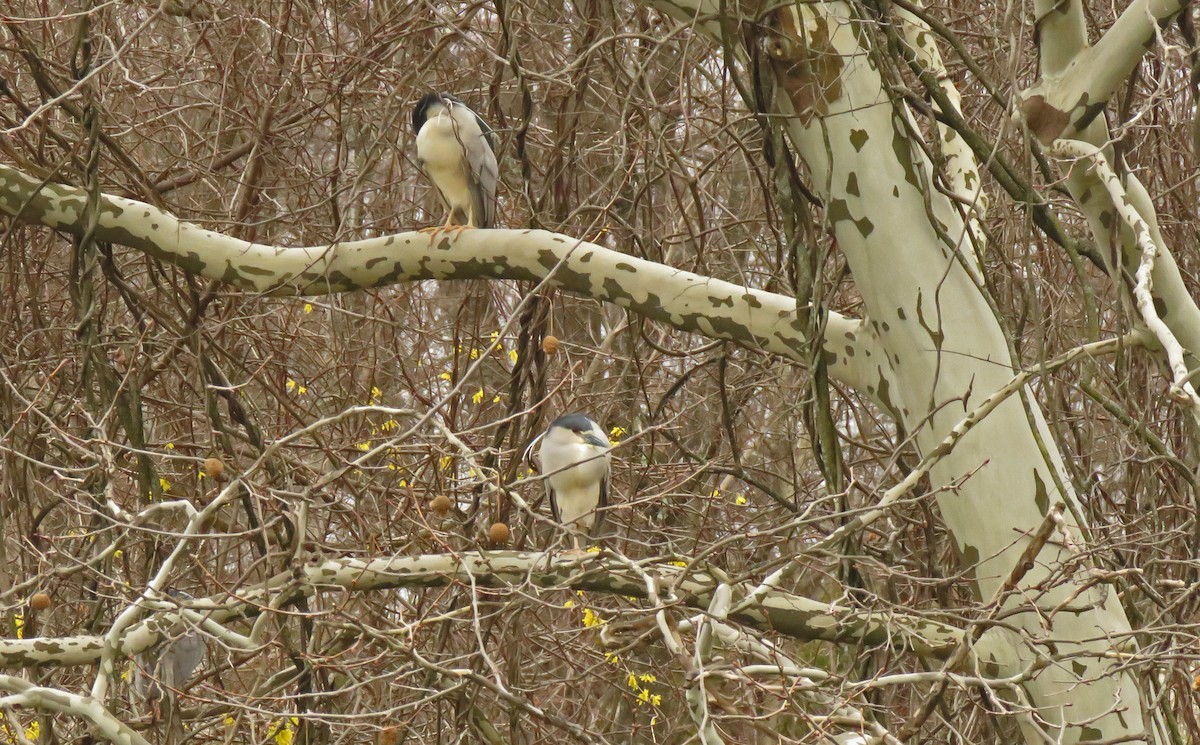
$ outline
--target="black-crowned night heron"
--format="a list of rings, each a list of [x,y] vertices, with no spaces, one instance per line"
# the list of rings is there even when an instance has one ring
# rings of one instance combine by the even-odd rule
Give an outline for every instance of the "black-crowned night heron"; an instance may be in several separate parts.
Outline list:
[[[496,193],[499,171],[492,130],[475,112],[454,96],[443,93],[431,93],[421,98],[412,111],[412,123],[416,136],[417,162],[437,189],[449,211],[445,225],[432,229],[434,235],[443,230],[492,227],[495,221]]]
[[[602,518],[601,509],[606,505],[611,463],[611,446],[606,433],[597,422],[582,414],[568,414],[555,419],[544,433],[534,440],[525,453],[533,464],[532,452],[537,447],[536,464],[544,479],[545,488],[555,520],[571,532],[575,549],[580,548],[580,535],[590,536],[599,525]]]
[[[165,639],[153,647],[135,656],[134,691],[138,699],[150,708],[152,720],[174,719],[175,692],[185,686],[194,671],[204,659],[206,648],[203,638],[194,630],[179,628],[179,633]],[[168,591],[168,596],[177,601],[191,599],[185,592]]]

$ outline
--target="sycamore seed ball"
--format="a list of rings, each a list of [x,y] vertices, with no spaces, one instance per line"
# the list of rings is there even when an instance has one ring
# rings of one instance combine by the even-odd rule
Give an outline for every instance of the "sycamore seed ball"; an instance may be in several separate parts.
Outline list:
[[[207,476],[215,480],[220,481],[224,481],[225,465],[219,458],[213,457],[205,458],[204,465],[204,470]]]
[[[498,545],[506,543],[510,536],[510,529],[504,522],[498,522],[491,525],[488,532],[489,539],[494,544]]]
[[[432,500],[431,506],[434,511],[440,515],[445,515],[449,513],[452,507],[451,500],[445,494],[439,495]]]
[[[400,741],[401,726],[394,726],[385,728],[377,733],[375,739],[376,745],[395,745]]]
[[[546,335],[543,339],[542,345],[543,351],[547,354],[554,354],[558,349],[560,345],[560,342],[558,338],[552,335]]]
[[[39,611],[47,609],[51,606],[52,602],[50,595],[44,592],[37,592],[30,597],[29,604],[30,608],[34,610]]]

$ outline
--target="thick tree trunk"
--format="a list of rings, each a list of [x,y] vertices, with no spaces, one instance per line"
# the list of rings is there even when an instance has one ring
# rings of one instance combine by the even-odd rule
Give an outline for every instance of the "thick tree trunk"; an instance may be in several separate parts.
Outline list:
[[[979,269],[960,210],[935,187],[933,168],[916,140],[918,131],[907,110],[887,93],[873,55],[885,53],[866,42],[877,19],[860,19],[846,4],[818,3],[775,10],[768,47],[776,73],[777,98],[790,106],[789,132],[810,173],[867,309],[868,326],[885,355],[868,363],[874,380],[867,388],[928,453],[962,417],[1009,380],[1015,364],[1006,335],[977,277]],[[1022,719],[1029,742],[1041,742],[1046,733],[1059,742],[1145,736],[1139,688],[1112,655],[1115,646],[1132,643],[1129,624],[1112,588],[1088,583],[1088,561],[1078,550],[1087,542],[1075,523],[1077,501],[1036,401],[1026,391],[1000,405],[934,467],[931,474],[942,513],[983,601],[995,600],[1013,634],[1013,659],[995,662],[1014,669],[1042,660],[1048,665],[1024,684],[1031,716]],[[1016,587],[1007,585],[1037,527],[1059,500],[1071,506],[1064,516],[1071,535],[1048,540]],[[849,350],[837,363],[852,366]]]

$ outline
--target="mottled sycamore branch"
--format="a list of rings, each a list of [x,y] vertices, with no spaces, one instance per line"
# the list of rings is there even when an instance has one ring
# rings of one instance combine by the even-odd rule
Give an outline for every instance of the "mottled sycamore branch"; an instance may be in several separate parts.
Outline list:
[[[225,624],[260,613],[264,607],[279,607],[322,592],[363,591],[460,585],[478,587],[583,590],[646,598],[645,573],[653,574],[660,586],[668,587],[680,606],[706,610],[721,580],[704,569],[691,571],[672,565],[646,566],[635,570],[619,557],[558,555],[538,552],[490,551],[361,560],[350,558],[316,559],[296,572],[284,572],[262,584],[241,591],[188,602],[186,609],[158,611],[154,616],[130,627],[120,640],[119,655],[129,657],[155,645],[181,623]],[[876,611],[833,605],[775,589],[761,594],[728,616],[731,621],[801,639],[886,647],[939,659],[947,658],[962,641],[962,631],[932,620],[907,618],[886,610]],[[76,635],[53,638],[7,639],[0,641],[0,668],[49,665],[75,666],[96,664],[106,641],[101,635]],[[732,600],[740,604],[753,587],[752,583],[731,583]]]
[[[377,238],[309,247],[285,247],[247,242],[184,221],[149,204],[111,195],[102,195],[96,239],[131,247],[192,273],[248,291],[273,296],[314,295],[376,287],[421,280],[496,279],[540,281],[548,278],[552,286],[617,305],[682,330],[803,361],[808,359],[806,328],[796,311],[794,298],[672,268],[567,236],[539,230],[468,230],[459,235],[441,234],[432,241],[426,233],[406,232]],[[0,213],[79,236],[85,229],[86,191],[73,186],[41,182],[14,168],[0,165]],[[870,358],[873,338],[861,322],[830,312],[823,345],[832,377],[857,388],[867,376],[848,360]]]

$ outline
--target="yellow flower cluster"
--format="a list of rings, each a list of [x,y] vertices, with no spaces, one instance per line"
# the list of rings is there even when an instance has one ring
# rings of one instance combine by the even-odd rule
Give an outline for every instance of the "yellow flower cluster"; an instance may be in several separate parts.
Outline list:
[[[737,493],[734,498],[734,503],[739,506],[744,506],[748,504],[748,500],[743,493]],[[712,498],[719,498],[721,493],[719,488],[714,488],[709,495]]]
[[[582,622],[585,628],[593,628],[604,625],[608,622],[600,616],[595,610],[585,606],[582,610]],[[576,607],[576,602],[572,598],[564,602],[563,607],[570,609]],[[576,595],[580,598],[584,597],[583,591],[576,591]]]
[[[401,460],[404,454],[403,449],[393,446],[388,449],[388,455],[392,462],[387,463],[387,468],[392,471],[400,471],[401,469],[397,462]]]
[[[291,378],[286,379],[285,388],[290,393],[294,393],[297,395],[303,395],[307,393],[308,389],[307,385],[300,384],[295,380]]]
[[[0,724],[0,737],[2,737],[4,743],[13,745],[20,741],[6,721]],[[40,725],[37,720],[33,720],[24,730],[24,739],[31,741],[36,742],[40,734]]]
[[[653,693],[648,684],[656,682],[657,678],[653,674],[647,673],[637,675],[632,672],[628,672],[627,677],[627,684],[630,689],[637,694],[636,700],[639,706],[648,704],[656,707],[661,705],[662,701],[662,695]]]
[[[650,684],[657,682],[656,676],[651,673],[645,673],[637,674],[629,670],[625,670],[627,677],[626,682],[631,691],[636,695],[636,701],[639,706],[649,705],[655,707],[662,706],[662,695],[656,693],[651,689]],[[593,628],[605,625],[608,621],[603,618],[593,609],[585,606],[582,610],[582,623],[585,628]],[[621,665],[620,656],[612,652],[604,652],[604,658],[607,663],[614,665]],[[563,603],[563,607],[570,609],[578,607],[575,599],[569,599]],[[581,591],[576,591],[577,597],[583,598],[585,594]]]
[[[299,725],[299,721],[297,717],[288,717],[288,718],[277,720],[268,727],[267,734],[267,739],[272,739],[276,745],[291,745],[294,738],[295,728]]]

